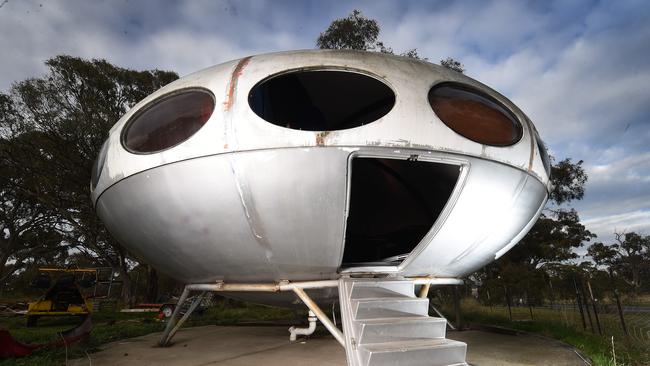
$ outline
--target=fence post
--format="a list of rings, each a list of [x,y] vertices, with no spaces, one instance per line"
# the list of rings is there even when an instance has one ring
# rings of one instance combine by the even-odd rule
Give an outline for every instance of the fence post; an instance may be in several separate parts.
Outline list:
[[[580,297],[575,278],[575,276],[574,275],[573,280],[575,290],[577,303],[575,304],[578,306],[581,317],[583,328],[583,330],[587,330],[585,318],[581,302]]]
[[[527,304],[528,305],[530,314],[531,320],[534,320],[532,306],[530,300],[529,293],[528,295],[527,290],[525,293]]]
[[[512,318],[511,304],[511,301],[507,287],[507,286],[504,285],[504,290],[507,304],[508,308],[509,316],[510,321],[514,320]]]
[[[596,304],[591,286],[589,280],[587,280],[587,285],[589,292],[593,309],[598,329],[600,335],[602,335],[601,325],[600,324],[599,317]]]
[[[629,336],[625,321],[624,319],[624,315],[621,307],[619,295],[617,289],[614,289],[614,293],[617,304],[618,311],[623,330],[626,336]]]
[[[554,308],[554,304],[555,300],[554,291],[551,279],[549,275],[549,279],[550,297],[550,302],[551,310],[555,309]]]
[[[585,311],[588,317],[589,322],[592,333],[595,333],[595,329],[593,323],[586,296],[585,295],[583,282],[581,277],[580,282],[581,285],[579,289],[581,296],[582,301],[584,305]]]
[[[613,274],[611,267],[609,269],[609,275],[611,283],[614,288],[614,295],[616,300],[619,316],[624,334],[629,337],[629,334],[625,323],[624,316],[621,306],[620,301],[618,290],[615,285]]]
[[[488,304],[490,309],[490,313],[492,313],[492,306],[491,299],[490,295],[489,288],[486,289],[487,294]]]

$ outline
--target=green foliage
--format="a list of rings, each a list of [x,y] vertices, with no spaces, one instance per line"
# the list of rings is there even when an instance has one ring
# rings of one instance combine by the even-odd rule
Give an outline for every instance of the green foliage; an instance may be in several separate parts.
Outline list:
[[[520,242],[502,257],[470,276],[482,286],[481,295],[486,304],[491,302],[486,294],[490,293],[499,300],[509,296],[511,302],[521,298],[528,305],[537,305],[550,298],[566,297],[571,298],[574,293],[572,287],[574,278],[590,278],[589,273],[594,272],[570,263],[579,257],[574,251],[596,237],[581,222],[576,209],[556,208],[546,210]],[[583,197],[587,176],[582,167],[582,161],[573,164],[570,159],[565,159],[552,167],[553,172],[551,177],[554,187],[549,198],[556,206]]]
[[[377,20],[366,18],[359,10],[355,9],[345,18],[334,19],[326,31],[321,33],[317,39],[316,44],[319,49],[343,49],[369,51],[375,51],[390,54],[394,54],[393,49],[384,45],[383,41],[378,41],[378,37],[380,32],[380,27]],[[426,60],[426,58],[421,58],[416,49],[410,49],[400,54],[400,56]]]
[[[460,73],[464,73],[465,69],[462,63],[450,57],[446,57],[448,58],[440,60],[440,65],[447,68]]]
[[[140,336],[155,332],[161,332],[164,328],[164,324],[155,320],[153,313],[94,313],[93,318],[94,328],[88,340],[70,347],[67,351],[67,359],[86,358],[86,354],[97,351],[100,345],[118,340]],[[306,312],[302,310],[298,311],[293,310],[245,303],[239,301],[219,298],[214,305],[201,314],[195,312],[185,326],[223,325],[233,325],[251,322],[259,322],[280,321],[284,323],[304,320]],[[63,317],[41,318],[37,328],[25,328],[25,317],[12,317],[10,318],[0,318],[0,326],[10,330],[13,337],[24,343],[41,343],[48,342],[56,338],[58,332],[68,329],[79,323],[78,317]],[[0,360],[0,366],[19,365],[65,365],[66,349],[59,349],[42,350],[23,358],[4,360]]]
[[[333,21],[325,32],[321,33],[316,42],[318,48],[323,49],[341,49],[364,50],[371,50],[375,49],[377,40],[380,30],[377,20],[365,18],[360,11],[355,9],[345,18],[340,18]]]
[[[646,287],[650,281],[650,236],[645,236],[632,232],[628,233],[615,233],[615,243],[608,245],[599,242],[595,243],[589,247],[587,253],[597,265],[604,267],[614,276],[623,280],[632,290],[635,296],[645,283]]]
[[[15,242],[10,245],[1,244],[3,266],[10,260],[14,262],[13,273],[29,264],[35,265],[52,251],[67,253],[69,248],[75,248],[81,254],[101,265],[120,268],[126,280],[127,253],[112,239],[96,216],[90,200],[89,185],[93,162],[112,125],[133,105],[162,86],[178,78],[175,73],[157,70],[137,71],[117,67],[103,60],[89,60],[68,56],[57,56],[47,61],[48,72],[44,77],[25,80],[14,84],[9,93],[0,95],[0,109],[4,112],[0,118],[0,165],[6,172],[0,180],[0,202],[4,202],[0,218],[2,227],[18,227],[33,223],[27,230],[17,230],[9,239]],[[65,256],[56,265],[71,264]],[[29,249],[38,247],[37,242],[42,244],[41,252]],[[18,250],[21,245],[27,249],[22,252]]]
[[[516,307],[512,308],[514,321],[510,321],[507,314],[507,307],[489,307],[481,305],[471,299],[463,299],[462,304],[462,314],[464,320],[469,324],[496,326],[538,334],[562,341],[575,347],[591,359],[594,365],[614,365],[611,349],[611,335],[600,336],[600,335],[587,333],[562,320],[560,313],[556,310],[538,308],[534,308],[534,319],[530,319],[529,310],[525,307]],[[614,335],[617,365],[646,365],[650,360],[650,355],[647,351],[645,343],[637,342],[625,338],[620,332]],[[442,307],[447,316],[452,314],[452,308]],[[607,321],[607,315],[601,313],[601,321]],[[617,323],[616,315],[611,315],[613,322]],[[572,316],[580,316],[574,311]]]
[[[89,340],[73,345],[66,350],[65,348],[43,349],[23,358],[0,360],[0,366],[19,365],[66,365],[66,359],[85,358],[86,354],[97,350],[100,345],[117,340],[139,336],[163,330],[164,325],[150,319],[150,314],[145,318],[140,314],[136,316],[117,314],[110,314],[106,320],[107,315],[94,315],[94,327]],[[21,317],[0,320],[0,324],[10,330],[11,335],[19,341],[25,343],[46,343],[56,339],[59,332],[72,328],[79,323],[78,318],[71,317],[41,318],[37,328],[24,328],[25,319]]]
[[[34,192],[41,192],[46,184],[40,177],[38,169],[42,167],[38,162],[33,162],[34,157],[46,155],[42,150],[34,149],[20,149],[16,147],[26,141],[31,145],[31,138],[38,139],[39,136],[22,135],[12,140],[0,138],[0,233],[0,294],[1,298],[5,282],[14,277],[16,273],[24,269],[28,262],[39,263],[46,261],[52,262],[64,258],[68,246],[63,241],[64,235],[60,227],[61,221],[57,215],[56,210],[40,201],[34,197]],[[16,163],[16,161],[33,161],[32,165],[38,171],[33,171]]]
[[[576,163],[572,163],[571,158],[567,158],[551,166],[551,180],[553,184],[553,190],[551,191],[549,199],[558,205],[569,202],[573,200],[581,200],[584,195],[585,187],[588,177],[582,166],[583,162],[581,159]]]
[[[550,215],[542,214],[526,236],[505,256],[504,261],[523,263],[534,269],[547,264],[558,263],[577,258],[574,249],[578,248],[595,237],[580,221],[578,213],[573,209],[551,213]]]

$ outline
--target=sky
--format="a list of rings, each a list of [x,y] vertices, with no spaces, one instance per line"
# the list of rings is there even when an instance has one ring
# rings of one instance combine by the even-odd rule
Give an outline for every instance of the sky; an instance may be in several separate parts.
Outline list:
[[[0,0],[0,91],[7,92],[12,82],[43,75],[46,71],[43,61],[56,55],[65,54],[87,58],[102,58],[119,66],[136,69],[162,69],[176,71],[182,76],[215,64],[249,55],[286,50],[315,48],[315,39],[334,19],[344,17],[357,8],[366,16],[377,20],[381,27],[380,40],[398,52],[414,48],[433,63],[450,56],[463,62],[468,75],[496,89],[516,103],[534,122],[556,159],[583,160],[589,178],[584,199],[571,205],[577,209],[584,224],[604,242],[612,242],[614,232],[637,232],[650,236],[650,1],[388,1],[178,1]]]

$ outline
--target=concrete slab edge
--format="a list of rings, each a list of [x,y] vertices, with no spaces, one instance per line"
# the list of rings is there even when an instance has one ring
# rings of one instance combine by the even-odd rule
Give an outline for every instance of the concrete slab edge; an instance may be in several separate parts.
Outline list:
[[[521,335],[530,336],[554,342],[562,345],[573,350],[576,354],[587,366],[591,366],[593,364],[593,360],[592,360],[575,347],[572,345],[557,339],[535,333],[518,330],[499,326],[486,325],[482,324],[471,324],[464,330],[475,330],[488,332],[501,334],[514,335],[512,336]]]

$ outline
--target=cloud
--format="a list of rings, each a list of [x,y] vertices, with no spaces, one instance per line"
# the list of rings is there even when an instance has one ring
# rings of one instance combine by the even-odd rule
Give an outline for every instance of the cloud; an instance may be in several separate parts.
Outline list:
[[[650,231],[650,220],[643,221],[650,209],[650,158],[648,143],[650,139],[650,55],[650,26],[647,22],[649,7],[638,2],[627,2],[614,6],[599,3],[568,9],[556,3],[544,9],[522,8],[506,1],[488,4],[476,11],[487,15],[474,23],[456,22],[458,27],[467,27],[461,31],[459,51],[470,75],[504,93],[529,115],[557,158],[573,157],[574,161],[583,159],[589,178],[585,200],[575,203],[588,228],[607,239],[618,229]],[[567,18],[565,12],[573,13],[577,18]],[[500,52],[484,52],[485,47]],[[563,15],[566,22],[557,22]]]
[[[139,69],[161,68],[176,71],[183,75],[222,62],[251,54],[312,46],[301,39],[305,35],[288,28],[296,25],[295,17],[272,11],[272,2],[238,3],[222,2],[159,2],[155,1],[121,2],[93,2],[77,1],[36,3],[32,1],[18,2],[11,1],[0,9],[0,33],[16,35],[16,37],[0,37],[0,47],[8,51],[2,62],[3,69],[12,71],[0,73],[0,90],[7,90],[11,82],[40,75],[45,72],[44,60],[59,54],[67,54],[88,58],[103,58],[121,66]]]
[[[614,215],[610,215],[597,218],[584,220],[583,223],[595,233],[599,234],[599,241],[604,237],[610,239],[605,242],[611,242],[613,237],[613,232],[624,233],[633,231],[644,235],[648,235],[650,226],[648,224],[650,221],[650,210],[637,210]],[[613,227],[614,231],[610,231]]]
[[[123,1],[119,2],[57,1],[41,2],[26,0],[7,2],[0,10],[0,46],[4,51],[1,61],[0,90],[6,90],[11,82],[40,75],[45,71],[43,61],[60,53],[90,58],[104,58],[118,65],[138,69],[162,68],[186,74],[214,64],[251,54],[301,48],[312,48],[316,38],[334,18],[345,17],[353,8],[361,9],[367,16],[378,20],[383,30],[379,38],[398,52],[414,48],[434,62],[451,55],[465,63],[468,74],[508,96],[533,120],[556,158],[584,159],[589,179],[585,199],[575,204],[588,227],[600,235],[610,235],[617,228],[650,232],[647,216],[650,211],[650,148],[650,21],[650,5],[640,0],[604,2],[590,0],[529,2],[513,1],[422,2],[404,1],[305,2],[301,1]]]

